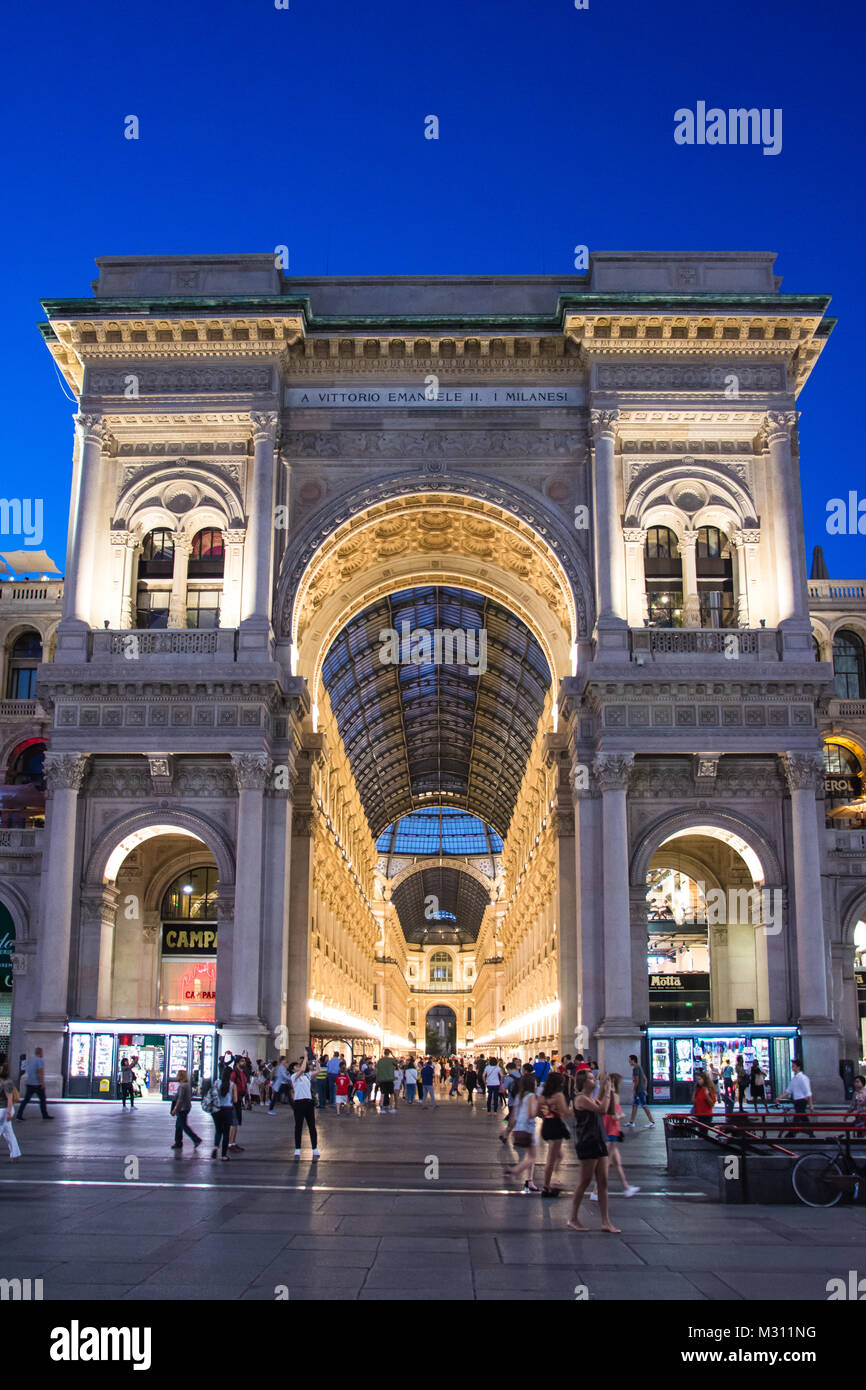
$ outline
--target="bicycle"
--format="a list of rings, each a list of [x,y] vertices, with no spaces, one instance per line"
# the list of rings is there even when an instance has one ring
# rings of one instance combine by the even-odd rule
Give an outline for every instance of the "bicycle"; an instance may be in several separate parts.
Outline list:
[[[801,1202],[807,1206],[829,1208],[840,1202],[843,1195],[850,1196],[856,1203],[862,1191],[866,1194],[866,1158],[860,1165],[852,1156],[850,1150],[851,1130],[837,1138],[835,1153],[823,1151],[801,1155],[792,1169],[792,1183],[795,1193]],[[863,1139],[866,1135],[861,1129],[859,1136]]]

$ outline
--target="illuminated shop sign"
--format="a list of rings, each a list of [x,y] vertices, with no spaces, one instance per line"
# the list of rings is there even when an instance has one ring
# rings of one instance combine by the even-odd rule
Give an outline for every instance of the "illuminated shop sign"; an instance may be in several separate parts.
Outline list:
[[[194,954],[199,955],[217,955],[217,926],[185,927],[164,924],[162,928],[162,954],[165,956]]]

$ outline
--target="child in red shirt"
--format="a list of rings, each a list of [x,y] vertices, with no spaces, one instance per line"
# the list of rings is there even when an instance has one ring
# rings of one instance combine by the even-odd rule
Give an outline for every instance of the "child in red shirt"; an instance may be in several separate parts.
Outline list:
[[[338,1116],[345,1112],[344,1109],[348,1099],[350,1080],[346,1070],[346,1064],[342,1062],[340,1071],[335,1078],[335,1104]]]

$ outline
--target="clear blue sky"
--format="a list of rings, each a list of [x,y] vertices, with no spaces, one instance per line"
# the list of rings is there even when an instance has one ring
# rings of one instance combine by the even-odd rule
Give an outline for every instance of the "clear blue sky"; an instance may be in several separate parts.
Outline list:
[[[788,292],[831,293],[839,324],[800,403],[807,549],[822,541],[831,576],[866,576],[866,536],[829,538],[825,530],[827,499],[863,488],[859,419],[864,383],[855,337],[864,308],[863,82],[864,18],[861,7],[772,0],[710,4],[595,0],[578,12],[572,0],[441,0],[434,4],[389,0],[292,0],[286,12],[269,0],[71,5],[50,0],[37,6],[12,5],[4,21],[4,281],[4,496],[19,495],[26,477],[45,499],[45,547],[64,568],[73,412],[37,332],[40,298],[89,295],[95,255],[267,250],[287,243],[292,274],[479,273],[568,273],[575,243],[595,249],[773,249]],[[783,149],[773,158],[756,147],[679,147],[673,142],[674,110],[701,101],[720,106],[783,108]],[[440,117],[439,142],[422,138],[427,114]],[[141,140],[123,139],[123,119],[139,116]],[[4,535],[2,550],[22,544]]]

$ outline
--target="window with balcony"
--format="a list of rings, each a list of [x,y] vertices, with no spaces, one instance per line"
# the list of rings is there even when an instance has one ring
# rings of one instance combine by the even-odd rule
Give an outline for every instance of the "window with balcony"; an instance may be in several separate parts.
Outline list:
[[[220,591],[215,589],[207,589],[189,588],[187,594],[186,619],[186,627],[192,629],[213,629],[219,627],[219,611]]]
[[[136,627],[144,629],[167,629],[168,623],[171,593],[170,589],[152,589],[140,584],[138,592],[136,615]]]
[[[222,578],[224,573],[224,546],[222,532],[216,529],[205,529],[198,532],[193,539],[188,564],[188,573],[191,578]]]
[[[142,545],[138,568],[139,578],[172,578],[174,564],[174,541],[172,532],[167,529],[155,529],[145,536]]]
[[[837,693],[841,699],[863,699],[866,686],[864,675],[864,646],[860,637],[849,629],[838,632],[834,640],[833,651],[834,674]]]
[[[19,636],[12,645],[9,652],[7,683],[7,699],[30,700],[35,698],[36,675],[38,666],[42,659],[42,639],[37,631],[27,631]]]

